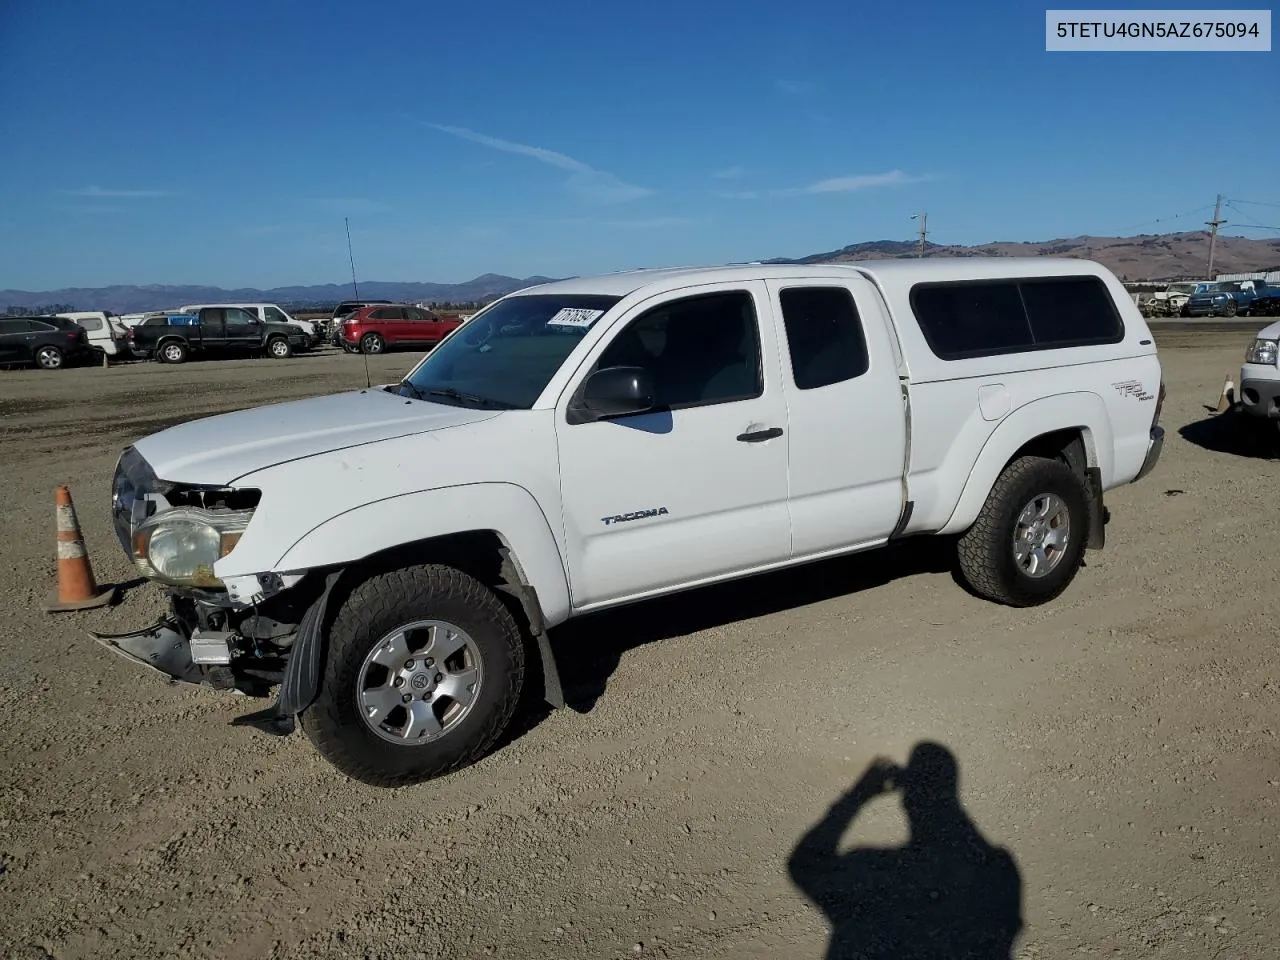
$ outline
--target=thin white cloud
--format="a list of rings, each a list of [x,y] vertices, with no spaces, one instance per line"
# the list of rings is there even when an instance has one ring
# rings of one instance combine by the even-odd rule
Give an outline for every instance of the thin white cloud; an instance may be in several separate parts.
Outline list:
[[[697,222],[694,218],[674,216],[621,220],[604,221],[603,225],[613,227],[627,229],[660,229],[687,226]]]
[[[856,192],[866,190],[928,181],[934,179],[933,175],[911,175],[897,169],[883,173],[852,175],[828,178],[800,187],[784,188],[762,191],[721,192],[716,195],[722,198],[740,200],[754,200],[765,196],[782,197]]]
[[[91,215],[113,214],[125,212],[123,207],[111,205],[80,204],[82,205],[64,205],[57,208],[59,212],[76,215],[84,214]]]
[[[155,198],[170,196],[172,191],[156,189],[107,189],[93,185],[80,188],[60,190],[65,195],[85,198],[102,199],[132,199]]]
[[[425,126],[493,149],[526,157],[572,174],[566,184],[569,189],[585,199],[604,204],[629,202],[653,195],[654,190],[626,183],[611,173],[598,170],[583,162],[560,152],[506,140],[473,131],[466,128],[424,122]]]
[[[734,165],[729,167],[713,172],[711,176],[715,179],[724,180],[739,179],[746,175],[746,169],[739,165]]]
[[[803,80],[787,79],[781,79],[776,81],[776,85],[780,91],[788,95],[797,96],[812,92],[816,90],[818,86],[817,82]]]
[[[311,198],[309,202],[336,213],[349,214],[390,212],[393,207],[383,202],[357,197],[321,197]]]

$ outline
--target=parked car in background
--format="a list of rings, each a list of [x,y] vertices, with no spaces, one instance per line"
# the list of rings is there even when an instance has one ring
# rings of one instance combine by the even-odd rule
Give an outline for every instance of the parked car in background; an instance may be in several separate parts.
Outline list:
[[[77,311],[58,315],[72,320],[85,329],[92,350],[100,355],[104,355],[108,358],[123,358],[129,354],[128,337],[128,329],[115,314],[108,311]]]
[[[1261,290],[1256,292],[1249,311],[1252,316],[1275,316],[1280,315],[1280,286],[1276,286],[1267,284],[1262,286]]]
[[[388,304],[393,302],[388,300],[353,300],[339,302],[335,307],[328,323],[328,339],[336,346],[340,346],[340,328],[345,319],[361,307]]]
[[[86,330],[74,321],[60,316],[0,317],[0,365],[33,365],[41,369],[53,370],[89,358],[92,354]]]
[[[197,314],[203,308],[224,308],[233,307],[247,311],[258,317],[263,323],[278,323],[291,324],[298,327],[307,335],[308,343],[303,349],[308,349],[321,341],[322,335],[316,324],[310,321],[297,320],[276,304],[268,303],[220,303],[216,304],[195,304],[180,306],[179,311],[185,314]]]
[[[346,351],[373,354],[396,348],[429,348],[439,343],[447,334],[460,325],[457,319],[444,319],[430,311],[413,305],[381,305],[361,307],[345,319],[340,329],[340,344]]]
[[[1212,281],[1187,281],[1169,283],[1164,290],[1155,292],[1150,299],[1150,308],[1154,315],[1167,316],[1176,316],[1181,315],[1190,296],[1203,291],[1212,285]]]
[[[1208,285],[1204,290],[1193,294],[1188,298],[1184,313],[1188,316],[1221,316],[1230,317],[1249,314],[1254,298],[1267,287],[1263,281],[1244,280],[1246,281],[1222,281]]]
[[[165,363],[183,363],[194,353],[216,356],[264,354],[277,358],[286,358],[309,345],[307,335],[296,325],[262,321],[254,313],[235,307],[203,307],[193,314],[159,314],[151,316],[131,329],[130,343],[135,353],[144,357],[152,357]]]

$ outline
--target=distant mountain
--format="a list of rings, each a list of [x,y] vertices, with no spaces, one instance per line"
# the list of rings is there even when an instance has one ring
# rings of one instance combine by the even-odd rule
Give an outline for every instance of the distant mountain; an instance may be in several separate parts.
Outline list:
[[[1128,237],[1106,237],[1084,236],[1037,242],[996,242],[974,246],[926,244],[925,255],[930,258],[1056,256],[1097,260],[1126,281],[1153,280],[1187,277],[1203,278],[1207,268],[1209,241],[1208,231]],[[1257,239],[1218,235],[1214,259],[1215,273],[1256,272],[1280,267],[1280,239]],[[918,242],[881,240],[854,244],[835,251],[805,256],[797,259],[776,258],[770,263],[823,263],[916,257]]]
[[[1083,236],[1036,242],[996,242],[973,246],[926,244],[926,254],[929,258],[1048,256],[1080,257],[1099,261],[1125,281],[1202,278],[1207,268],[1209,234],[1194,232],[1126,237]],[[0,290],[0,311],[11,305],[30,308],[62,303],[78,310],[110,310],[121,314],[206,302],[275,302],[287,307],[324,307],[353,296],[349,283],[231,290],[214,287],[144,285],[38,291]],[[486,273],[470,281],[457,284],[367,281],[359,284],[360,297],[398,301],[481,302],[552,279],[538,276],[521,279]],[[1219,235],[1215,253],[1215,272],[1231,273],[1280,269],[1280,239],[1256,239]],[[881,240],[854,244],[838,250],[795,258],[775,258],[768,263],[814,263],[915,257],[916,242]]]
[[[46,291],[0,290],[0,311],[10,306],[34,307],[52,304],[66,304],[77,310],[108,310],[120,314],[172,308],[187,304],[213,302],[271,302],[286,306],[323,306],[354,297],[349,283],[264,289],[248,288],[229,289],[207,286],[128,285],[97,288],[69,288]],[[521,279],[494,274],[485,274],[470,281],[456,284],[366,281],[359,284],[360,298],[393,300],[399,302],[484,302],[525,287],[547,282],[552,278],[537,276]]]

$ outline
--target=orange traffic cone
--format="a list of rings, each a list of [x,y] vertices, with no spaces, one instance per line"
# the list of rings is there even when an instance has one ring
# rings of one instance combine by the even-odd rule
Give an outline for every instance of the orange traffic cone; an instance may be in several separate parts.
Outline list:
[[[1230,372],[1227,373],[1215,412],[1220,413],[1225,412],[1231,408],[1234,398],[1234,385]]]
[[[58,587],[56,599],[44,608],[47,613],[90,609],[106,605],[112,601],[117,593],[114,585],[101,590],[97,584],[89,561],[69,490],[65,484],[56,488]]]

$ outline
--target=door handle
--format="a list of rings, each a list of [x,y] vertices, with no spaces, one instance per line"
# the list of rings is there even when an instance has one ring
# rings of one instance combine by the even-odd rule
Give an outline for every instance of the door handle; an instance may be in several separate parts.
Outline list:
[[[739,434],[736,439],[742,442],[753,443],[760,442],[778,437],[783,435],[783,429],[779,427],[773,427],[771,428]]]

